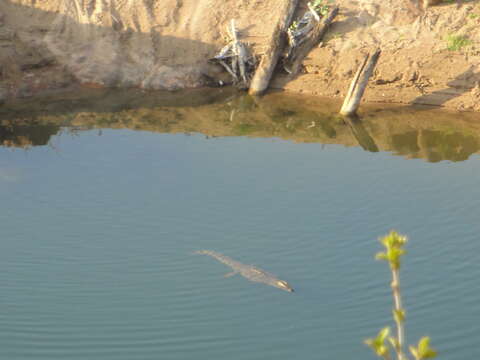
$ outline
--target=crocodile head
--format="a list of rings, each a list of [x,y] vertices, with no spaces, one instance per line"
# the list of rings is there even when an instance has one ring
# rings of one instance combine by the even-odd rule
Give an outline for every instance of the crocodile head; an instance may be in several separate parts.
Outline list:
[[[294,290],[287,282],[282,280],[278,280],[276,283],[276,286],[282,289],[290,292],[294,292]]]

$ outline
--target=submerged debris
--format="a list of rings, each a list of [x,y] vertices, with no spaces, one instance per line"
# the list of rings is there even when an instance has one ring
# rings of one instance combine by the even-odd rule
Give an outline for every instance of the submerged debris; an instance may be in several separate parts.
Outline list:
[[[210,61],[216,62],[223,66],[232,77],[234,83],[245,89],[248,89],[256,64],[256,60],[251,54],[246,44],[238,40],[238,34],[235,27],[235,20],[232,18],[230,25],[227,29],[230,38],[230,42],[220,50],[220,52],[214,57]]]

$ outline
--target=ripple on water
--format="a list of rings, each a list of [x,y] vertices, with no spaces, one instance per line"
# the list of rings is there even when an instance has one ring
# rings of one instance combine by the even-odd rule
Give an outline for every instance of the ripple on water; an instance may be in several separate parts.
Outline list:
[[[454,359],[475,358],[480,355],[475,346],[480,335],[476,257],[479,228],[475,209],[480,208],[479,198],[474,195],[480,179],[475,171],[479,158],[471,160],[468,171],[451,164],[429,164],[334,146],[321,150],[318,145],[229,137],[213,143],[198,136],[169,135],[140,132],[107,130],[105,139],[87,131],[76,137],[62,137],[62,156],[35,147],[25,154],[12,153],[9,157],[22,166],[22,183],[31,182],[15,191],[2,193],[3,206],[10,212],[1,214],[3,235],[0,256],[0,359],[162,359],[175,360],[198,359],[291,359],[372,358],[361,342],[391,322],[390,276],[387,265],[374,262],[373,255],[381,249],[376,239],[394,225],[412,237],[402,279],[408,318],[408,336],[428,333],[445,358]],[[243,263],[254,264],[290,282],[297,291],[293,294],[239,277],[223,278],[230,269],[213,259],[191,254],[199,249],[217,250]]]

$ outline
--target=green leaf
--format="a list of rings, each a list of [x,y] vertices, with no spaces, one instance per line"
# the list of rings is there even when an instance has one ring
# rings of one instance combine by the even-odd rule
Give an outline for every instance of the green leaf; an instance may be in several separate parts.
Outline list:
[[[377,337],[383,344],[385,340],[386,339],[390,332],[390,328],[388,327],[386,327],[381,330],[380,331]]]
[[[419,342],[418,345],[418,350],[422,359],[434,358],[437,354],[436,351],[431,348],[430,347],[430,338],[428,337],[422,337]]]
[[[405,310],[403,309],[397,309],[399,310],[394,309],[393,311],[393,315],[394,319],[397,323],[402,323],[405,319]]]
[[[363,342],[367,345],[379,356],[381,357],[385,357],[388,355],[389,351],[388,347],[385,344],[385,340],[388,336],[390,332],[390,328],[389,327],[385,327],[379,332],[376,338],[371,339],[367,339]]]
[[[425,352],[425,351],[429,349],[429,344],[430,340],[429,337],[422,337],[419,341],[418,345],[418,349],[420,353],[421,354]]]
[[[422,357],[422,359],[426,359],[435,358],[437,356],[437,352],[435,350],[431,349],[430,349],[424,353]]]
[[[391,229],[390,233],[383,237],[379,239],[382,244],[387,248],[394,247],[400,248],[404,246],[407,243],[408,239],[405,235],[401,235],[397,232]]]
[[[376,260],[388,260],[388,258],[387,254],[383,253],[384,252],[380,252],[376,254],[375,257]]]
[[[419,342],[417,348],[410,346],[409,348],[413,356],[418,360],[429,359],[433,358],[437,356],[437,352],[433,349],[430,346],[430,338],[428,337],[422,337]]]
[[[405,253],[404,246],[407,241],[407,237],[400,234],[392,230],[390,233],[383,237],[379,238],[379,240],[384,246],[386,250],[385,253],[381,253],[377,254],[376,258],[382,260],[386,260],[389,262],[391,269],[398,270],[400,267],[400,259]]]
[[[382,345],[378,348],[377,355],[381,357],[385,357],[388,353],[388,347],[384,345]]]

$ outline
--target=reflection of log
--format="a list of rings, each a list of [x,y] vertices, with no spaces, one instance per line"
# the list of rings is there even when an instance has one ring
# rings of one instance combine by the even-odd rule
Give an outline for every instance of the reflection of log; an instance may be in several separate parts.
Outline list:
[[[275,0],[279,3],[278,7],[283,15],[279,20],[273,32],[267,48],[263,56],[251,82],[249,93],[252,95],[260,95],[267,89],[271,78],[280,56],[284,49],[286,42],[286,32],[290,24],[298,3],[298,0]]]
[[[354,117],[345,117],[344,119],[347,124],[350,128],[354,137],[358,142],[358,143],[365,151],[374,152],[378,152],[379,150],[374,140],[370,135],[363,125],[359,120]]]
[[[293,76],[297,74],[303,61],[308,54],[311,50],[313,48],[318,45],[324,36],[328,29],[331,23],[337,15],[339,10],[338,5],[330,10],[327,16],[322,18],[321,21],[317,22],[314,27],[298,47],[294,51],[293,55],[289,58],[285,64],[285,68],[287,68],[291,74]]]
[[[369,79],[373,73],[375,67],[378,61],[381,51],[380,49],[376,49],[372,56],[368,53],[362,64],[359,68],[353,79],[346,97],[340,112],[343,115],[354,115],[358,108],[362,97],[366,88]]]

